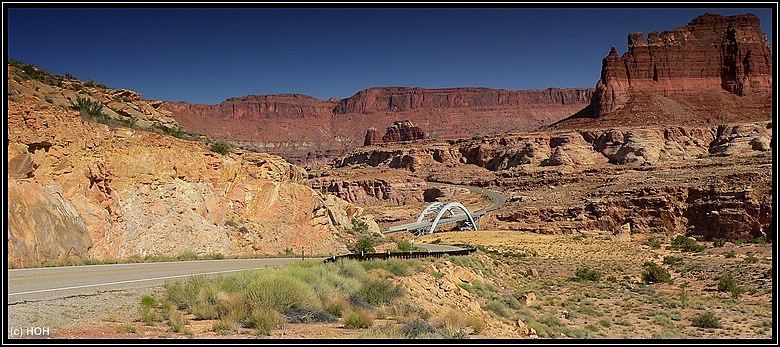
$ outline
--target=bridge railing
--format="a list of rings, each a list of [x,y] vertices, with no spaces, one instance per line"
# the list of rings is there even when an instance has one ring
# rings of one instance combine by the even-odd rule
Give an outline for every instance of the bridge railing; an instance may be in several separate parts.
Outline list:
[[[339,259],[347,259],[366,260],[377,259],[400,258],[407,259],[433,257],[440,258],[446,255],[456,256],[463,255],[467,255],[477,250],[476,247],[469,246],[469,248],[459,250],[447,251],[421,251],[376,253],[354,254],[349,254],[329,257],[324,259],[324,263],[333,262]]]

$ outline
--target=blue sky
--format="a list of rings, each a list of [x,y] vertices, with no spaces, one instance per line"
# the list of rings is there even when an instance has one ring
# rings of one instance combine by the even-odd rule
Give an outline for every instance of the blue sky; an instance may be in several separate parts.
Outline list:
[[[254,94],[300,93],[323,99],[348,97],[363,89],[384,86],[400,86],[434,88],[461,87],[486,87],[504,89],[528,89],[593,87],[598,81],[602,59],[614,45],[620,54],[625,53],[627,33],[670,30],[685,25],[697,16],[707,12],[729,15],[752,13],[758,15],[772,47],[772,22],[775,9],[769,7],[691,8],[571,8],[564,4],[549,3],[548,7],[468,8],[456,3],[429,8],[280,8],[186,8],[171,3],[172,8],[42,8],[6,8],[6,56],[62,75],[69,73],[82,80],[93,80],[111,87],[135,90],[148,99],[216,104],[228,98]]]

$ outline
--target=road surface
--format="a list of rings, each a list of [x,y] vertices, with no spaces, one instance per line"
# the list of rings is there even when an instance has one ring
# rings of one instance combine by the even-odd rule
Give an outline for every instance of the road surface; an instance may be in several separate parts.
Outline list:
[[[75,266],[20,269],[9,269],[7,279],[7,304],[29,301],[47,300],[76,295],[87,295],[103,291],[151,286],[195,275],[215,275],[245,270],[280,266],[302,260],[298,258],[267,258],[265,259],[236,259],[181,261],[173,262]]]

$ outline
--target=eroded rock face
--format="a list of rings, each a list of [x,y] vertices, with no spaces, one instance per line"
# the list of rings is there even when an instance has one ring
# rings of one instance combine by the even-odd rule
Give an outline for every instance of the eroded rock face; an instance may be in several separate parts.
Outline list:
[[[590,102],[593,88],[567,89],[523,90],[515,91],[484,88],[458,88],[436,89],[392,87],[366,89],[347,99],[323,101],[303,95],[268,95],[233,98],[216,105],[202,105],[168,102],[162,102],[160,107],[172,112],[177,121],[188,130],[208,135],[214,138],[235,141],[246,147],[280,155],[297,163],[304,164],[335,158],[360,145],[379,144],[383,137],[365,129],[385,129],[400,119],[405,119],[424,129],[427,137],[436,138],[470,137],[477,133],[501,133],[530,130],[558,121],[580,110]],[[400,131],[388,136],[387,141],[401,141],[407,134]],[[422,138],[422,133],[414,130],[409,138]]]
[[[451,88],[433,89],[406,87],[387,87],[383,88],[372,88],[361,91],[349,98],[341,100],[334,109],[334,113],[339,114],[357,113],[368,114],[387,111],[392,112],[401,112],[413,109],[463,108],[529,105],[550,105],[587,104],[592,93],[591,89],[565,89],[551,88],[543,90],[501,90],[486,88]]]
[[[668,97],[697,93],[713,89],[721,89],[738,96],[753,97],[765,96],[771,92],[772,80],[772,56],[765,33],[761,30],[758,17],[752,14],[729,16],[707,13],[696,18],[687,25],[673,30],[649,33],[646,42],[643,33],[632,33],[628,35],[628,51],[620,57],[614,47],[602,61],[602,72],[593,97],[593,115],[598,116],[609,113],[626,105],[635,90],[655,93]]]
[[[213,253],[228,255],[272,255],[304,249],[306,253],[328,255],[348,252],[345,243],[355,242],[346,231],[354,220],[367,222],[370,231],[378,231],[378,226],[363,209],[333,196],[325,195],[309,188],[307,171],[274,155],[239,151],[223,155],[210,151],[207,143],[186,140],[147,131],[86,121],[77,112],[46,101],[31,93],[22,92],[9,101],[7,120],[8,127],[9,221],[9,261],[22,265],[35,264],[45,260],[66,257],[105,259],[152,255],[174,256],[190,250],[202,255]],[[38,81],[30,80],[19,82],[9,76],[9,84],[20,82],[17,90],[33,89]],[[120,96],[137,103],[144,103],[125,93]]]
[[[373,203],[379,201],[387,201],[402,205],[411,202],[417,202],[424,200],[423,194],[425,187],[425,183],[422,179],[410,177],[389,178],[375,178],[345,177],[341,178],[331,176],[313,179],[312,178],[311,183],[313,189],[336,195],[340,198],[352,203],[359,204]]]
[[[68,258],[86,258],[88,250],[92,247],[92,240],[88,229],[76,208],[62,196],[61,187],[54,185],[44,187],[37,183],[23,180],[10,179],[7,186],[8,190],[8,261],[19,266],[39,263],[44,261]]]
[[[381,139],[385,143],[397,142],[412,141],[427,139],[427,135],[420,127],[415,125],[410,121],[395,121],[392,126],[388,127],[385,134]]]
[[[736,124],[724,124],[712,127],[684,127],[587,129],[578,131],[564,131],[542,132],[500,136],[491,136],[453,141],[424,143],[414,147],[400,146],[368,147],[356,150],[334,162],[336,167],[355,165],[407,169],[413,172],[454,166],[458,164],[471,164],[493,171],[500,171],[523,167],[556,166],[586,167],[591,165],[608,163],[624,165],[658,165],[710,155],[723,155],[746,156],[773,149],[772,122],[753,122]]]

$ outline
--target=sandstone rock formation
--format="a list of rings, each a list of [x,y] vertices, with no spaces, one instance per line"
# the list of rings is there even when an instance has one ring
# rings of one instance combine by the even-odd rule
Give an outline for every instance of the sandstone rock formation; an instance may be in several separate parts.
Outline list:
[[[752,98],[766,97],[772,91],[772,56],[765,33],[761,30],[758,17],[752,14],[729,16],[706,13],[692,20],[688,25],[668,31],[649,33],[646,42],[643,33],[632,33],[628,35],[628,50],[621,57],[613,47],[603,60],[601,77],[596,86],[590,111],[593,116],[601,116],[625,107],[641,91],[674,99],[712,90],[721,90],[741,97]]]
[[[10,216],[8,230],[9,262],[22,267],[57,258],[108,259],[153,255],[175,256],[187,251],[203,255],[215,253],[226,255],[275,255],[289,251],[328,255],[348,252],[346,245],[355,241],[346,231],[354,220],[367,221],[370,231],[378,232],[378,226],[363,209],[331,195],[325,195],[309,188],[305,170],[273,155],[239,150],[223,155],[211,151],[206,143],[182,139],[132,127],[98,123],[81,117],[78,112],[45,100],[50,95],[87,95],[66,87],[45,84],[38,80],[19,78],[19,70],[9,65],[9,90],[19,91],[9,98],[7,159],[9,180],[8,210]],[[128,109],[142,110],[155,108],[123,91],[93,89],[91,98],[100,99],[112,95],[124,95],[123,103],[133,104]],[[50,94],[33,94],[30,90],[50,88]]]
[[[363,143],[375,144],[378,136],[364,130],[369,128],[383,129],[399,119],[406,119],[425,129],[431,138],[470,137],[477,134],[503,133],[530,130],[558,121],[578,111],[589,103],[593,90],[588,88],[578,89],[512,90],[498,90],[486,88],[459,88],[437,89],[391,87],[366,89],[347,99],[324,101],[302,95],[269,95],[232,98],[217,105],[204,105],[168,102],[162,102],[161,107],[172,112],[174,116],[186,129],[216,138],[234,141],[242,146],[280,155],[302,164],[309,164],[341,155]]]
[[[411,141],[427,139],[427,135],[420,127],[415,125],[410,121],[397,121],[387,128],[386,132],[382,139],[384,143],[396,142]]]

